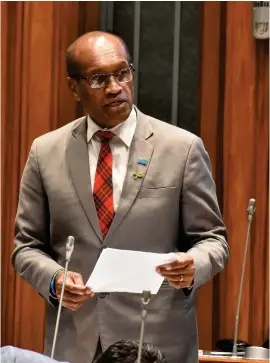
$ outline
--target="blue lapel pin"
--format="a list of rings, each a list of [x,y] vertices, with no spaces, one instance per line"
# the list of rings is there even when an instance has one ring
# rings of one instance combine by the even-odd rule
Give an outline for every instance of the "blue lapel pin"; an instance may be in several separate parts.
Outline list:
[[[143,158],[139,158],[137,163],[143,165],[147,166],[148,162],[148,159]]]

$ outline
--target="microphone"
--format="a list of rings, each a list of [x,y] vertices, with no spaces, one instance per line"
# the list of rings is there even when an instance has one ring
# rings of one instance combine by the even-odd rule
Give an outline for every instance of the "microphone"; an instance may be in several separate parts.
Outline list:
[[[145,321],[147,316],[147,307],[150,301],[151,297],[151,292],[148,290],[144,290],[142,294],[142,305],[141,320],[142,318],[141,325],[140,338],[139,342],[138,357],[136,363],[141,363],[142,349],[143,342],[144,336]]]
[[[241,301],[243,289],[244,278],[246,262],[250,233],[251,224],[252,222],[256,207],[256,203],[255,199],[251,198],[248,203],[247,214],[248,224],[245,244],[245,248],[243,261],[242,268],[240,284],[236,314],[234,332],[234,336],[232,340],[231,338],[225,339],[221,339],[217,341],[216,346],[217,349],[221,350],[221,352],[210,352],[210,355],[215,356],[233,357],[237,357],[237,350],[239,350],[239,356],[241,351],[241,356],[242,356],[246,348],[250,346],[248,343],[240,340],[237,340],[238,334],[239,317],[240,311]]]
[[[51,357],[53,360],[56,343],[57,336],[58,332],[59,324],[61,313],[62,304],[65,286],[68,268],[68,265],[70,261],[72,253],[73,253],[74,247],[75,238],[73,236],[69,236],[67,239],[65,261],[66,261],[65,265],[64,274],[63,284],[62,285],[60,299],[58,309],[56,324],[54,334],[52,349],[51,353]]]
[[[66,248],[66,263],[67,261],[69,262],[74,249],[74,244],[75,238],[73,236],[69,236],[67,239]]]
[[[253,198],[249,200],[247,212],[248,216],[248,223],[246,239],[245,244],[244,258],[243,261],[241,278],[240,283],[239,293],[237,306],[235,322],[234,336],[234,340],[232,354],[233,357],[237,357],[237,342],[238,332],[239,320],[241,301],[243,289],[244,278],[246,263],[248,249],[250,234],[250,230],[253,217],[256,207],[256,202]]]
[[[247,208],[248,216],[248,221],[252,221],[253,215],[256,209],[256,203],[255,198],[254,200],[253,198],[249,200],[248,209]]]

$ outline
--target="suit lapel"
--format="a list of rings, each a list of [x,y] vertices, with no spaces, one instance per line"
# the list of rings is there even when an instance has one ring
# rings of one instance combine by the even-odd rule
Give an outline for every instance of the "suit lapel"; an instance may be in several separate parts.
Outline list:
[[[115,214],[115,216],[104,242],[110,237],[121,223],[133,204],[141,188],[143,181],[146,176],[154,149],[151,143],[147,139],[153,134],[152,129],[147,116],[144,115],[136,108],[137,116],[137,125],[130,149],[129,160],[122,192],[119,204]],[[138,160],[142,158],[147,160],[147,165],[138,164]],[[133,175],[136,172],[137,178]]]
[[[89,167],[89,160],[87,143],[86,136],[86,118],[84,117],[75,127],[72,132],[67,148],[67,161],[70,169],[70,173],[79,199],[86,214],[98,238],[102,241],[102,236],[94,202],[93,197]]]

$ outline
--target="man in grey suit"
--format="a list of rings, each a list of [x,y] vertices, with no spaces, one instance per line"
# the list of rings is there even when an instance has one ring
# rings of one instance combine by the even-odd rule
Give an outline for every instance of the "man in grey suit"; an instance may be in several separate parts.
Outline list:
[[[91,273],[104,247],[162,253],[177,252],[178,260],[165,266],[160,266],[155,270],[166,278],[157,295],[153,296],[150,303],[145,336],[145,341],[156,345],[165,355],[167,361],[171,363],[195,363],[198,359],[198,349],[195,304],[196,290],[224,267],[229,255],[225,229],[218,206],[214,182],[211,175],[210,161],[200,138],[186,131],[143,114],[133,104],[133,68],[125,44],[116,36],[102,32],[91,32],[77,39],[69,48],[67,54],[68,82],[76,100],[83,104],[87,116],[72,122],[61,128],[38,138],[34,141],[22,176],[15,230],[15,248],[12,258],[15,269],[48,301],[45,346],[45,353],[50,353],[57,312],[56,308],[62,284],[66,237],[73,234],[76,241],[65,288],[64,303],[55,355],[56,359],[77,363],[92,362],[97,351],[104,350],[118,340],[138,340],[140,325],[140,295],[119,293],[94,295],[84,284]]]

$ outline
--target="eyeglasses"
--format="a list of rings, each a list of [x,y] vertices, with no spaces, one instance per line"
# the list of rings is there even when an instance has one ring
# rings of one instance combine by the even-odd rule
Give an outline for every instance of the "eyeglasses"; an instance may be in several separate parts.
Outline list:
[[[79,76],[74,76],[71,78],[80,79],[84,79],[89,83],[90,87],[96,89],[104,87],[109,81],[109,79],[112,75],[113,77],[117,83],[125,83],[130,82],[133,78],[133,73],[135,69],[131,63],[129,67],[115,72],[109,73],[101,73],[95,74],[89,77]]]

